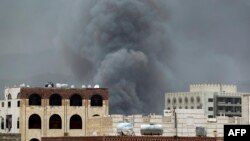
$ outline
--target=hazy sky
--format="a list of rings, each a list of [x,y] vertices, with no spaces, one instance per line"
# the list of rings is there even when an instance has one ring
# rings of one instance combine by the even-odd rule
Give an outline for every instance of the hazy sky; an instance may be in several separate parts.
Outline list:
[[[135,1],[127,0],[123,1],[105,0],[101,1],[89,0],[76,0],[72,1],[64,0],[0,0],[0,85],[2,96],[4,86],[18,85],[23,82],[34,86],[42,85],[48,81],[80,85],[99,83],[111,88],[111,104],[116,105],[125,98],[125,105],[131,106],[135,102],[142,104],[135,110],[124,110],[122,106],[112,111],[119,112],[124,111],[128,113],[145,112],[145,102],[150,103],[154,106],[150,111],[162,112],[163,106],[163,91],[187,91],[190,83],[214,83],[237,84],[240,91],[250,91],[250,64],[250,0],[179,0]],[[155,105],[153,101],[149,100],[152,95],[160,96],[159,105]],[[151,91],[143,96],[144,91]],[[151,88],[143,90],[145,87]]]

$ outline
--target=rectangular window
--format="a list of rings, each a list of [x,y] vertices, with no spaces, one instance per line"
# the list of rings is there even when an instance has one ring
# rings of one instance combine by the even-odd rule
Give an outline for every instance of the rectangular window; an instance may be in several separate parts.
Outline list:
[[[213,115],[208,115],[208,118],[213,118]]]
[[[209,98],[208,101],[209,102],[213,102],[213,98]]]
[[[11,102],[9,100],[8,104],[8,108],[12,107],[11,106]]]
[[[2,102],[2,107],[4,107],[4,102]]]
[[[20,101],[17,101],[17,107],[20,107]]]
[[[19,129],[19,120],[18,118],[17,125],[17,129]]]
[[[2,117],[1,122],[1,129],[4,129],[4,119]]]
[[[208,111],[213,111],[213,107],[208,107]]]
[[[7,129],[11,129],[12,127],[12,115],[6,115],[6,127]]]

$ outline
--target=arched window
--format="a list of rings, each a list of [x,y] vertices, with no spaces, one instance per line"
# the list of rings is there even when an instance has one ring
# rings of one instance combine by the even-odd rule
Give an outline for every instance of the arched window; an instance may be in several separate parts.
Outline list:
[[[195,98],[191,97],[191,103],[194,103],[194,99]]]
[[[82,106],[82,98],[79,94],[75,94],[71,96],[70,101],[70,106]]]
[[[29,126],[28,124],[29,129],[41,129],[41,119],[39,115],[35,114],[31,115],[29,118],[29,122],[28,120]]]
[[[51,116],[49,120],[49,128],[52,129],[62,129],[62,121],[60,116],[56,114],[55,114]]]
[[[41,99],[40,95],[36,94],[31,94],[29,97],[29,105],[36,106],[40,106],[41,104]]]
[[[38,139],[34,138],[29,141],[40,141]]]
[[[170,105],[170,103],[171,101],[169,97],[167,101]]]
[[[182,103],[182,98],[180,96],[179,101],[179,103]]]
[[[200,101],[200,97],[198,95],[196,98],[197,103],[201,102]]]
[[[8,100],[12,99],[10,92],[8,95]]]
[[[175,105],[176,101],[176,98],[173,98],[173,102]]]
[[[185,97],[185,103],[188,103],[188,99],[189,98]]]
[[[17,99],[20,99],[20,93],[17,94]]]
[[[82,129],[82,120],[80,116],[78,115],[73,115],[70,119],[70,129]]]
[[[91,106],[103,106],[103,100],[102,96],[98,95],[95,95],[91,97]]]
[[[61,106],[62,102],[61,103],[62,99],[61,96],[58,94],[52,94],[50,97],[49,102],[50,106]]]

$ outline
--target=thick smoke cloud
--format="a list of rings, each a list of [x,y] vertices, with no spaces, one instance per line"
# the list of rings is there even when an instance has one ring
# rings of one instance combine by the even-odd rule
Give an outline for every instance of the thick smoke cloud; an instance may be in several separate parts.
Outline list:
[[[84,72],[89,72],[87,78],[90,74],[93,82],[109,88],[110,92],[111,111],[117,113],[129,113],[152,112],[156,109],[161,109],[164,107],[154,100],[155,96],[161,99],[165,96],[163,94],[166,89],[167,83],[167,74],[165,71],[167,67],[167,56],[170,56],[171,50],[168,42],[167,31],[167,14],[166,7],[162,7],[163,1],[159,1],[155,2],[150,0],[125,0],[121,1],[113,0],[104,0],[100,1],[96,1],[89,5],[89,15],[86,15],[89,20],[83,20],[85,26],[75,42],[77,42],[77,46],[69,46],[74,49],[77,53],[70,57],[73,61],[80,57],[83,61],[82,64],[74,64],[72,69],[77,68],[83,71],[75,74],[80,78],[82,78]],[[85,75],[83,79],[87,79]]]
[[[75,84],[79,86],[83,84],[99,84],[103,87],[108,87],[110,91],[110,101],[111,113],[147,113],[151,112],[162,113],[164,102],[164,91],[187,91],[190,83],[221,83],[238,85],[240,91],[250,91],[250,79],[249,75],[250,69],[249,61],[250,43],[250,4],[249,0],[163,0],[53,0],[36,1],[32,0],[0,0],[0,87],[3,94],[3,87],[24,82],[34,86],[41,86],[48,81]]]

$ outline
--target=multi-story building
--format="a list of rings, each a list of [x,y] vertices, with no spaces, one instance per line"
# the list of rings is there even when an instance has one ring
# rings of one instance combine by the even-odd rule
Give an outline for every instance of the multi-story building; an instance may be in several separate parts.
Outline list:
[[[87,119],[89,119],[103,116],[108,115],[108,92],[106,88],[62,88],[53,87],[49,88],[21,88],[20,93],[21,104],[20,113],[20,119],[22,121],[20,124],[21,141],[34,141],[41,140],[41,137],[68,136],[86,136],[86,129]]]
[[[188,92],[184,92],[166,93],[165,96],[165,110],[178,109],[203,109],[205,114],[206,115],[210,118],[217,116],[223,115],[228,116],[241,116],[241,96],[247,93],[243,93],[237,92],[237,86],[235,85],[231,85],[209,84],[196,84],[194,85],[190,85],[190,91]]]
[[[0,133],[19,133],[20,129],[19,127],[20,121],[20,92],[20,88],[6,88],[4,92],[4,100],[0,100]]]

